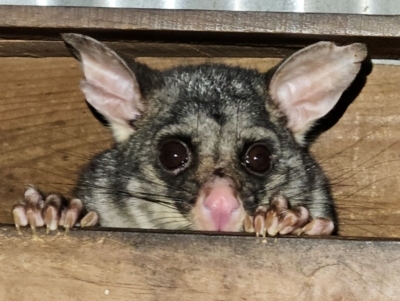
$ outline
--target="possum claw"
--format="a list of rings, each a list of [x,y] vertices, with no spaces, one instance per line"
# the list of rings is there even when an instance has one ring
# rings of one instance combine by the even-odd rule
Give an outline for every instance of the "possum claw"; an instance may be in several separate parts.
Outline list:
[[[283,235],[291,233],[295,230],[304,226],[307,222],[309,218],[309,213],[306,208],[301,206],[289,208],[289,204],[287,200],[282,196],[277,196],[272,200],[269,208],[266,215],[266,226],[267,232],[270,236],[274,236],[278,234],[278,233]]]
[[[77,222],[83,210],[83,204],[81,200],[79,199],[72,199],[69,204],[68,208],[65,210],[63,222],[62,227],[63,225],[65,229],[68,234],[69,229],[73,227]]]
[[[255,232],[254,225],[254,218],[252,216],[246,215],[244,221],[243,227],[244,231],[249,233],[253,233]]]
[[[47,234],[51,231],[57,230],[61,216],[61,211],[63,206],[65,206],[66,202],[64,198],[61,195],[57,194],[51,194],[46,197],[46,198],[44,206],[43,211],[44,222],[46,226],[46,230]]]
[[[80,223],[81,227],[89,227],[97,225],[98,223],[99,218],[97,213],[93,211],[90,211],[92,212],[88,212],[81,220]]]
[[[22,233],[20,228],[28,225],[29,224],[34,235],[36,235],[36,228],[46,226],[46,231],[47,235],[51,231],[57,230],[58,226],[63,226],[66,232],[78,223],[85,209],[81,200],[77,199],[73,199],[69,201],[59,194],[50,194],[44,199],[44,195],[33,186],[31,185],[26,188],[23,201],[13,206],[12,211],[14,223],[19,234],[23,234]],[[93,226],[97,224],[98,220],[98,215],[94,212],[89,212],[81,221],[83,227]]]
[[[299,234],[303,233],[309,235],[329,235],[333,233],[335,227],[333,221],[328,219],[320,218],[316,218],[304,226]]]
[[[267,235],[272,236],[290,234],[297,234],[299,235],[303,233],[307,235],[331,235],[334,229],[334,224],[332,220],[323,218],[318,218],[312,219],[308,210],[302,206],[291,206],[285,197],[281,196],[276,196],[270,203],[268,207],[264,206],[258,207],[254,217],[246,217],[244,225],[244,230],[247,232],[255,232],[257,236],[261,236],[265,237]],[[253,223],[250,225],[250,220]]]
[[[20,229],[21,226],[25,226],[29,223],[28,222],[25,212],[25,208],[24,205],[20,204],[18,204],[14,206],[12,210],[14,223],[18,233],[21,234],[23,234],[22,233]]]
[[[291,233],[298,228],[304,226],[308,220],[309,216],[308,210],[302,206],[289,208],[289,204],[285,197],[281,196],[277,196],[271,201],[269,206],[265,213],[265,232],[271,236],[275,236],[279,233],[280,234],[287,234]]]
[[[37,190],[33,186],[29,186],[25,192],[24,197],[25,195],[25,203],[26,205],[25,210],[28,222],[32,230],[33,234],[36,234],[36,228],[44,226],[44,221],[42,215],[42,211],[44,204],[43,195]]]
[[[267,210],[265,207],[263,207],[261,206],[256,209],[256,213],[254,219],[254,227],[256,234],[257,237],[260,236],[266,237],[266,231],[265,218]]]

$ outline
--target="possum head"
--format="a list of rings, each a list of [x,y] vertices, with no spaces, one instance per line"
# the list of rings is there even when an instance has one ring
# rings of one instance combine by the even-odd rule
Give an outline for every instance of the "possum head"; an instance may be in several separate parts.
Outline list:
[[[321,169],[308,153],[305,135],[318,119],[327,114],[335,105],[344,91],[354,79],[366,54],[364,45],[354,44],[340,48],[328,42],[314,44],[296,53],[272,70],[264,74],[254,70],[215,64],[176,67],[165,71],[156,71],[136,62],[125,61],[105,45],[91,38],[76,34],[64,34],[63,38],[81,63],[84,75],[81,88],[88,102],[107,119],[116,140],[115,147],[95,157],[81,175],[75,194],[84,201],[89,210],[97,211],[103,226],[234,231],[241,231],[245,215],[252,216],[260,205],[268,205],[272,197],[283,194],[293,205],[304,205],[310,212],[310,216],[334,219],[334,211],[328,183]]]

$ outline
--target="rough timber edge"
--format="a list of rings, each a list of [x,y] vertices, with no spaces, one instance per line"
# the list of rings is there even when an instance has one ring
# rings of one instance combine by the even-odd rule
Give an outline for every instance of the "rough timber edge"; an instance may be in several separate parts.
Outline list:
[[[78,32],[91,35],[98,39],[112,42],[117,50],[129,52],[134,56],[161,56],[186,57],[190,56],[217,57],[282,57],[300,48],[320,40],[330,40],[340,43],[366,42],[370,50],[371,57],[397,59],[400,52],[400,43],[397,38],[400,31],[400,15],[375,15],[280,12],[257,12],[165,9],[153,9],[82,7],[18,6],[0,5],[0,56],[28,56],[35,57],[58,56],[67,56],[68,52],[64,48],[59,35],[62,32]]]

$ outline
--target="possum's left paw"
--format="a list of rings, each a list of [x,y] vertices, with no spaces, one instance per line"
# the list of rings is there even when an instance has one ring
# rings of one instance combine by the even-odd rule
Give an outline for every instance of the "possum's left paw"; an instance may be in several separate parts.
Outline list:
[[[310,215],[309,211],[303,206],[291,206],[285,197],[281,196],[276,196],[270,203],[268,207],[261,206],[257,208],[254,217],[247,216],[244,223],[244,230],[247,232],[255,232],[257,236],[266,236],[266,234],[272,236],[289,234],[326,235],[330,235],[334,230],[334,224],[332,220],[323,218],[317,218],[313,219]]]
[[[98,215],[94,212],[86,213],[82,201],[78,199],[74,199],[68,200],[59,194],[51,194],[46,197],[38,190],[34,186],[30,185],[27,188],[24,194],[24,201],[21,202],[13,206],[12,210],[14,222],[18,232],[21,233],[20,226],[26,226],[29,224],[34,234],[36,234],[36,228],[46,226],[47,233],[56,229],[60,226],[64,227],[67,231],[78,223],[83,227],[93,226],[97,224],[98,220]]]

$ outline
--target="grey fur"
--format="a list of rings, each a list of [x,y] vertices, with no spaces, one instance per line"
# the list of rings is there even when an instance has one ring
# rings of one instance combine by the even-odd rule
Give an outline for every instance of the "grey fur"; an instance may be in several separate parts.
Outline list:
[[[81,173],[74,195],[83,201],[87,209],[98,212],[102,226],[179,229],[193,229],[191,211],[200,188],[211,176],[218,169],[235,182],[237,192],[248,215],[253,215],[258,205],[267,205],[275,195],[284,195],[293,206],[302,205],[309,209],[311,216],[331,219],[336,223],[336,216],[329,183],[321,168],[310,154],[307,146],[301,145],[286,126],[287,121],[285,116],[271,99],[268,92],[268,83],[275,69],[265,74],[249,69],[213,64],[204,64],[197,66],[183,66],[164,71],[156,71],[136,62],[127,62],[137,79],[146,108],[141,117],[133,122],[135,132],[125,141],[116,143],[114,147],[96,156]],[[159,145],[168,138],[182,139],[188,144],[191,151],[189,166],[182,172],[175,174],[164,169],[159,161]],[[268,145],[273,157],[272,169],[264,175],[251,174],[242,164],[243,148],[254,141],[263,141]]]

